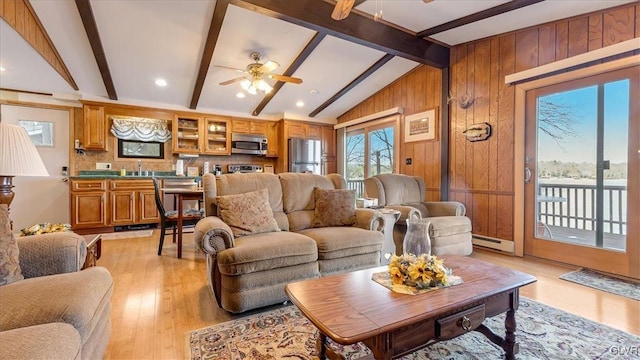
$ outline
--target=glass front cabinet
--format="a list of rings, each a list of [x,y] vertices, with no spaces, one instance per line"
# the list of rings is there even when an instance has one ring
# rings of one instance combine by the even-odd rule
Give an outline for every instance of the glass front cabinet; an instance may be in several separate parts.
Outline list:
[[[229,125],[230,123],[228,119],[219,117],[212,118],[204,118],[203,134],[202,151],[204,154],[215,155],[229,155],[231,148],[231,142],[229,130]]]
[[[221,155],[229,155],[231,146],[230,142],[229,123],[229,119],[222,117],[209,117],[205,118],[199,117],[177,116],[174,120],[172,131],[173,140],[172,141],[174,153]]]

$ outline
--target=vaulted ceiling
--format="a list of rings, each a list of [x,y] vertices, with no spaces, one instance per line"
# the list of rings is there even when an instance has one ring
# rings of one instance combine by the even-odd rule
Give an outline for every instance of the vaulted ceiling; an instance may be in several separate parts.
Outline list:
[[[48,94],[59,99],[113,101],[126,104],[249,117],[303,119],[332,122],[340,115],[420,64],[443,68],[449,66],[449,47],[489,36],[619,5],[638,0],[512,0],[430,0],[358,0],[347,18],[337,21],[330,17],[336,2],[328,0],[69,0],[2,0],[0,30],[0,88]],[[253,61],[249,55],[255,51],[262,53],[261,63],[271,60],[280,64],[272,73],[303,79],[301,85],[266,79],[274,88],[269,94],[247,94],[237,81],[226,86],[220,83],[246,74],[228,68],[243,69]],[[32,26],[27,26],[29,13],[39,20]],[[47,34],[41,37],[35,36],[37,26],[41,26]],[[154,85],[157,79],[167,80],[165,88]],[[373,21],[374,13],[382,11],[382,21]],[[31,46],[43,49],[44,57]],[[64,65],[54,64],[56,56]],[[245,94],[244,99],[235,96],[241,92]]]

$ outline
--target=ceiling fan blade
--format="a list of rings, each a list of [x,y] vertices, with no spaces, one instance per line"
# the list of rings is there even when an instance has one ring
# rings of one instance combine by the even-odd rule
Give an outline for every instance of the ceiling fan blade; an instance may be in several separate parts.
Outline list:
[[[232,79],[219,83],[219,85],[227,85],[244,80],[246,77],[242,76],[244,77],[240,77]]]
[[[424,3],[429,3],[433,1],[434,0],[423,0]]]
[[[266,76],[277,81],[288,82],[297,84],[301,84],[303,82],[302,79],[283,75],[273,74],[269,74]]]
[[[277,62],[269,60],[258,69],[258,71],[264,74],[269,73],[274,70],[280,66]]]
[[[331,17],[335,20],[341,20],[346,18],[349,14],[354,4],[354,0],[337,0],[336,5],[332,13]]]
[[[246,70],[242,69],[235,68],[227,66],[221,65],[212,65],[215,67],[227,69],[236,71],[246,73]]]

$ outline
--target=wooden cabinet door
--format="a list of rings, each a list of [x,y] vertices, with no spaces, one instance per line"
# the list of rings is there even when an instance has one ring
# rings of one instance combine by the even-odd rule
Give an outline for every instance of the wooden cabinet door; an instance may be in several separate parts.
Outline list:
[[[155,190],[144,190],[138,192],[138,213],[139,217],[138,222],[147,223],[152,223],[160,221],[160,216],[157,210],[157,207],[155,201]]]
[[[103,227],[107,225],[106,212],[106,193],[103,191],[88,191],[84,192],[71,192],[71,215],[72,229],[99,227]]]
[[[190,118],[189,117],[175,116],[172,127],[172,138],[173,152],[178,153],[200,154],[200,147],[201,119],[197,117]]]
[[[132,224],[136,221],[135,191],[126,191],[110,191],[110,224],[115,225],[125,225]]]
[[[325,175],[335,173],[337,173],[337,163],[335,157],[331,157],[321,160],[322,164],[322,174]]]
[[[267,135],[267,157],[278,157],[279,153],[278,149],[280,145],[279,136],[279,123],[275,122],[270,122],[267,126],[266,137]]]
[[[321,137],[321,127],[317,125],[306,124],[305,126],[304,124],[305,132],[305,138],[310,139],[320,139]]]
[[[267,132],[267,123],[264,121],[252,121],[250,124],[250,133],[252,134],[265,135]]]
[[[234,133],[249,133],[250,131],[250,121],[246,120],[236,120],[235,118],[232,122],[231,128],[231,132]]]
[[[305,138],[305,128],[303,124],[289,123],[286,124],[287,130],[287,138]]]
[[[89,150],[108,150],[106,138],[107,132],[106,120],[103,106],[91,105],[84,104],[83,107],[83,148]]]
[[[336,157],[336,149],[335,130],[331,127],[322,127],[321,132],[321,153],[323,157]]]

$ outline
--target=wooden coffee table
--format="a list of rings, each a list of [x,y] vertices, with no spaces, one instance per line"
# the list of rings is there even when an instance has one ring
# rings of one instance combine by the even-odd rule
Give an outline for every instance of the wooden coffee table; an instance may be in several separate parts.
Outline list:
[[[504,349],[507,359],[513,359],[518,350],[515,331],[516,327],[515,313],[519,305],[519,288],[536,281],[534,276],[468,257],[456,256],[443,256],[445,265],[464,280],[462,284],[417,295],[408,295],[396,293],[370,279],[373,273],[387,271],[388,267],[381,267],[292,283],[286,286],[286,291],[291,300],[320,331],[318,342],[320,358],[341,359],[340,355],[327,346],[327,337],[338,343],[345,345],[362,342],[371,349],[374,359],[391,359],[413,352],[434,342],[450,339],[471,331],[478,331]],[[484,319],[506,312],[504,339],[494,333],[482,323]]]

